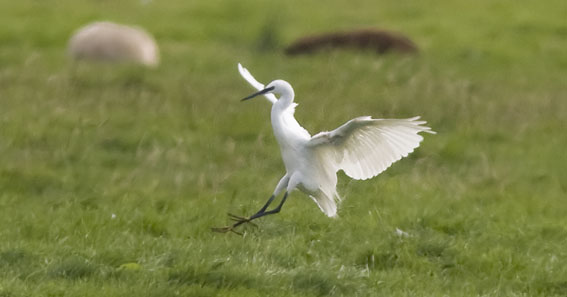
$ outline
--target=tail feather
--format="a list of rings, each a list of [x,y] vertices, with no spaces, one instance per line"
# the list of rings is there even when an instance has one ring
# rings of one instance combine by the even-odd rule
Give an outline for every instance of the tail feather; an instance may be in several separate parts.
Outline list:
[[[336,192],[332,193],[326,193],[320,190],[314,195],[310,195],[310,198],[312,198],[321,210],[323,212],[329,217],[337,217],[337,202],[340,201],[340,198]]]

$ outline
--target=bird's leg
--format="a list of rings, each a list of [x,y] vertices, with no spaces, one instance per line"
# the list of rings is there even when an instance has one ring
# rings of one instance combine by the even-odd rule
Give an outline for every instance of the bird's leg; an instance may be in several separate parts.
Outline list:
[[[239,216],[229,213],[228,212],[229,219],[233,221],[238,222],[248,223],[254,226],[255,227],[257,227],[258,226],[254,223],[250,221],[250,217],[245,217]]]
[[[271,196],[268,201],[258,212],[251,216],[247,218],[245,217],[241,217],[230,214],[229,215],[233,220],[240,224],[245,223],[250,223],[254,225],[251,221],[258,218],[262,217],[266,215],[274,214],[280,212],[281,209],[287,198],[288,192],[285,192],[281,202],[280,203],[275,209],[268,211],[266,211],[267,208],[271,203],[275,197],[274,195]]]
[[[266,203],[257,213],[252,216],[248,218],[248,221],[252,220],[254,216],[255,216],[261,213],[264,213],[269,206],[275,198],[275,195],[271,195],[267,202]]]
[[[248,221],[249,221],[262,217],[266,215],[275,214],[280,212],[282,207],[286,200],[288,195],[288,192],[286,191],[283,196],[282,200],[278,206],[274,209],[269,211],[265,211],[265,210],[267,207],[266,206],[264,207],[258,212],[249,218]]]
[[[224,233],[229,232],[233,232],[237,234],[242,235],[243,234],[233,230],[237,227],[245,223],[249,223],[255,226],[257,226],[250,221],[267,215],[279,213],[288,196],[288,192],[285,192],[281,202],[276,208],[266,212],[266,210],[274,199],[276,195],[272,195],[264,206],[255,214],[247,218],[243,217],[237,216],[230,214],[228,215],[236,222],[232,225],[218,228],[212,228],[212,231]]]
[[[228,214],[232,221],[240,222],[242,221],[250,223],[254,225],[254,224],[250,222],[250,221],[254,215],[250,217],[245,217],[239,216],[229,213]],[[271,195],[268,200],[265,204],[255,215],[265,212],[265,211],[273,201],[275,199],[275,195]]]
[[[275,195],[271,195],[267,202],[266,203],[259,211],[260,212],[264,212],[269,206],[275,198]]]
[[[242,233],[236,231],[233,229],[244,223],[248,221],[246,220],[240,220],[242,221],[237,221],[235,224],[223,227],[214,227],[213,226],[212,231],[222,233],[231,232],[235,233],[239,235],[242,235]]]

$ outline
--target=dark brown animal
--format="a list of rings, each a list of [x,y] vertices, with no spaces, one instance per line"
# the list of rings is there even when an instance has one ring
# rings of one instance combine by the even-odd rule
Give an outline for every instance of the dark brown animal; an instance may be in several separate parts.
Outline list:
[[[379,54],[383,54],[389,52],[394,52],[408,54],[417,53],[418,49],[416,45],[408,38],[398,33],[381,30],[369,29],[361,30],[346,32],[339,32],[308,36],[298,39],[285,49],[286,55],[294,55],[312,53],[322,49],[345,48],[366,49],[375,51]]]

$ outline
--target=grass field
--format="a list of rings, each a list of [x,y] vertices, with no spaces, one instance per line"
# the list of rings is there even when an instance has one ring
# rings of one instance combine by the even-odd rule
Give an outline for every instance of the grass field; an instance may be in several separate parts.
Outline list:
[[[532,1],[325,1],[148,1],[0,1],[0,297],[32,296],[567,296],[567,58],[567,5],[564,0]],[[240,104],[239,99],[253,91],[237,73],[236,63],[241,62],[261,81],[283,78],[294,86],[299,106],[295,116],[311,133],[333,129],[353,117],[364,115],[397,119],[421,115],[438,134],[426,136],[419,150],[370,181],[353,181],[339,173],[339,192],[344,198],[337,219],[328,219],[307,196],[294,191],[280,214],[258,220],[259,228],[244,227],[245,236],[211,233],[210,227],[228,224],[227,212],[249,216],[266,201],[284,171],[269,122],[269,105],[263,99]],[[65,45],[73,30],[88,22],[100,19],[142,25],[155,35],[161,47],[161,65],[153,71],[127,65],[73,65],[65,58]],[[405,33],[415,40],[421,50],[419,56],[405,57],[346,51],[290,58],[282,55],[282,47],[304,34],[361,27],[381,27]]]

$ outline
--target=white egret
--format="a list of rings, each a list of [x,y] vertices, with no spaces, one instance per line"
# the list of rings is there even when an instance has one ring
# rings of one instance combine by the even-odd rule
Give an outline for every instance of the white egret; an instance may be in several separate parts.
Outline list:
[[[286,171],[285,175],[281,178],[272,194],[264,206],[256,213],[248,218],[228,214],[236,223],[225,227],[213,228],[214,231],[223,232],[233,231],[238,226],[266,215],[278,213],[292,190],[299,189],[313,199],[320,209],[329,217],[335,217],[337,213],[337,202],[341,201],[336,189],[338,171],[342,170],[353,179],[362,180],[371,178],[381,173],[393,163],[406,156],[418,147],[423,138],[418,132],[436,133],[426,126],[426,121],[418,121],[419,117],[404,119],[374,119],[368,116],[352,119],[333,131],[319,133],[313,136],[295,120],[294,112],[297,105],[294,101],[294,91],[290,84],[282,80],[275,80],[265,86],[257,81],[245,68],[238,64],[239,72],[258,92],[246,97],[242,101],[262,95],[272,104],[271,113],[271,122],[275,137],[279,145]],[[283,197],[277,208],[266,210],[276,197],[284,191]],[[274,94],[280,95],[278,99]]]

